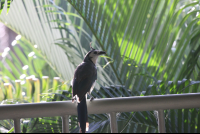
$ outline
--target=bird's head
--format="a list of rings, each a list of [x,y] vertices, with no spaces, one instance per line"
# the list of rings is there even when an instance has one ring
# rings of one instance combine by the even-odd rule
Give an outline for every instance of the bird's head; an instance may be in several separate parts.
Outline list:
[[[96,65],[97,60],[98,56],[105,54],[106,54],[106,52],[94,49],[95,48],[90,47],[91,49],[86,55],[84,59],[84,62],[91,61]]]

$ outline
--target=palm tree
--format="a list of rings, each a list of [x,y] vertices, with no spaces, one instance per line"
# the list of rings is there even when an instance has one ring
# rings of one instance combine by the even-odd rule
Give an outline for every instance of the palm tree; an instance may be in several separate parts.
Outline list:
[[[199,38],[200,31],[199,24],[199,1],[155,0],[143,1],[145,0],[66,0],[66,5],[62,8],[54,4],[52,0],[41,0],[26,1],[20,0],[12,2],[8,16],[3,9],[0,21],[15,31],[23,36],[33,44],[37,44],[39,49],[51,66],[63,80],[71,80],[75,68],[81,61],[89,48],[89,42],[92,41],[95,48],[101,49],[107,52],[107,57],[100,61],[99,68],[98,84],[96,86],[96,90],[93,94],[99,98],[106,97],[144,95],[170,94],[198,92],[199,68]],[[118,121],[119,132],[157,132],[156,111],[139,112],[118,113]],[[166,110],[166,128],[167,132],[200,132],[200,127],[198,127],[199,114],[198,109],[185,109],[183,110]],[[90,129],[95,132],[105,132],[109,131],[109,121],[106,114],[100,115],[91,115],[92,125]],[[71,132],[77,131],[76,123],[71,126]],[[104,66],[107,62],[108,66]],[[76,120],[73,116],[72,120]]]

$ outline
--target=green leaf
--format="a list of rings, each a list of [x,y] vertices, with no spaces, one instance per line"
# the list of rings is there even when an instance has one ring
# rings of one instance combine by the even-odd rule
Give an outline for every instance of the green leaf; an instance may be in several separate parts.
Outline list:
[[[10,133],[14,132],[14,127],[13,127],[7,132]]]

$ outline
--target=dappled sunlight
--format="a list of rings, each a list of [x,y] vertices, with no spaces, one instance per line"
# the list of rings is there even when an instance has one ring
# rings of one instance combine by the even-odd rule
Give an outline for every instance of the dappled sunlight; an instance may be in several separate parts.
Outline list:
[[[36,103],[41,102],[47,104],[66,103],[61,101],[70,101],[70,105],[77,105],[71,104],[72,94],[72,87],[70,83],[74,75],[76,68],[83,60],[85,55],[92,47],[106,52],[106,56],[101,56],[97,62],[97,69],[96,84],[92,93],[94,97],[94,103],[109,98],[108,100],[135,98],[140,99],[158,95],[161,99],[168,96],[174,96],[180,94],[190,93],[194,95],[199,92],[200,82],[199,72],[200,54],[200,13],[199,1],[189,0],[184,0],[180,1],[176,0],[41,0],[6,0],[0,10],[0,20],[5,26],[0,25],[0,61],[0,104],[4,105],[26,103]],[[154,133],[159,132],[158,127],[158,108],[154,111],[138,111],[120,112],[116,110],[114,114],[118,128],[115,130],[119,132],[134,133],[144,132],[147,133]],[[197,108],[187,109],[162,110],[163,120],[167,133],[187,132],[191,133],[200,132],[200,128],[198,123],[199,113]],[[21,119],[21,128],[23,133],[32,132],[46,132],[51,133],[62,132],[62,121],[60,117],[39,117],[41,118]],[[87,115],[90,123],[88,132],[106,133],[111,132],[110,123],[112,124],[109,113]],[[76,115],[71,115],[65,119],[69,125],[69,133],[79,132],[78,120]],[[5,127],[10,132],[14,132],[13,122],[9,123],[9,120],[2,120],[0,125]],[[138,105],[134,105],[136,102],[131,103],[132,107],[143,107],[137,100]],[[9,35],[9,30],[6,26],[15,31],[14,35]],[[124,108],[121,104],[117,109]],[[89,74],[86,71],[84,78]],[[6,131],[0,128],[0,132]],[[87,104],[92,105],[93,101]],[[144,107],[152,107],[148,105]]]

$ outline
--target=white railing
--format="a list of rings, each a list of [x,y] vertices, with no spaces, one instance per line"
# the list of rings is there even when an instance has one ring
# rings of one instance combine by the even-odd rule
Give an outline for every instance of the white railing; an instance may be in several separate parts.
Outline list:
[[[88,111],[89,114],[95,114],[110,113],[110,120],[111,132],[118,132],[117,125],[116,112],[120,112],[143,111],[147,111],[158,110],[158,126],[159,132],[165,132],[165,124],[164,109],[173,109],[196,108],[200,108],[200,93],[190,93],[188,94],[175,94],[165,95],[145,96],[139,97],[141,96],[114,98],[96,99],[91,102],[89,100],[87,101]],[[71,103],[71,101],[60,101],[58,102],[34,103],[18,104],[0,105],[0,120],[9,119],[14,119],[14,129],[17,133],[21,132],[20,127],[20,118],[48,117],[57,116],[62,116],[62,132],[64,133],[69,132],[69,115],[77,115],[76,103]]]

